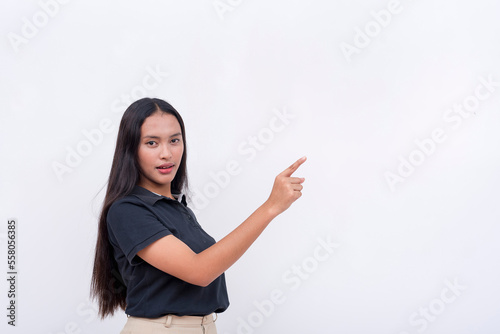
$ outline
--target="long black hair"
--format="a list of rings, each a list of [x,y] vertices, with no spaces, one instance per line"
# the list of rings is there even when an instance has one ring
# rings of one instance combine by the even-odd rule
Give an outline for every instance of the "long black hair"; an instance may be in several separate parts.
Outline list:
[[[184,123],[179,113],[168,103],[160,99],[152,98],[143,98],[131,104],[124,113],[121,120],[113,159],[105,197],[98,225],[98,232],[91,285],[91,298],[97,299],[101,318],[114,314],[115,310],[119,307],[125,310],[126,306],[126,288],[124,284],[113,255],[113,250],[108,238],[108,232],[106,219],[109,208],[115,201],[129,194],[140,179],[140,169],[137,155],[141,134],[141,127],[146,118],[159,111],[175,116],[180,125],[182,133],[182,140],[184,144],[184,152],[177,172],[171,183],[171,190],[173,194],[187,192],[188,183],[186,162],[187,158],[185,131]]]

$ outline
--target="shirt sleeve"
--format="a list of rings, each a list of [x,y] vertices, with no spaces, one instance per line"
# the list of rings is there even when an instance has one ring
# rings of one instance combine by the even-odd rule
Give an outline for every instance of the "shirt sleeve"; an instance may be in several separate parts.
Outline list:
[[[161,223],[155,215],[146,207],[138,203],[124,202],[116,202],[110,208],[107,215],[107,224],[110,237],[110,240],[116,243],[118,247],[122,250],[128,261],[132,265],[140,264],[143,260],[137,255],[138,252],[157,240],[172,233],[165,225]]]

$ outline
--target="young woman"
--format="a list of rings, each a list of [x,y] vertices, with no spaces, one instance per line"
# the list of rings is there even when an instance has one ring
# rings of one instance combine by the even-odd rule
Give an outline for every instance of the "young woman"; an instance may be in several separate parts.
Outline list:
[[[217,243],[199,225],[193,212],[187,205],[183,192],[187,191],[186,138],[183,120],[177,111],[168,103],[160,99],[144,98],[133,103],[125,112],[121,121],[104,203],[100,217],[91,288],[91,294],[98,301],[101,318],[114,314],[118,307],[122,308],[129,317],[121,334],[170,333],[216,333],[213,315],[224,311],[229,305],[225,281],[224,272],[239,259],[273,219],[285,210],[300,197],[304,179],[291,176],[305,160],[304,156],[276,177],[269,198],[239,226]]]

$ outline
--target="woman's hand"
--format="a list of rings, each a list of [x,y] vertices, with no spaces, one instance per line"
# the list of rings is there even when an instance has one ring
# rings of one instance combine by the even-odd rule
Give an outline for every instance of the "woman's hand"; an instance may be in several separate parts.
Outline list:
[[[293,202],[297,200],[302,195],[301,191],[303,188],[302,184],[305,180],[304,178],[296,177],[292,177],[292,174],[306,161],[306,157],[302,157],[278,175],[275,180],[271,193],[265,204],[271,211],[276,216],[280,214],[289,208]]]

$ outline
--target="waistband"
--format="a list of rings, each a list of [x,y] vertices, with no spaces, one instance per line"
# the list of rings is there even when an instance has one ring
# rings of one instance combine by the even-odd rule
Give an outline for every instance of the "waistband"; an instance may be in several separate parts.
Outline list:
[[[182,316],[168,315],[157,318],[143,318],[139,317],[129,316],[130,319],[134,319],[152,322],[164,324],[166,327],[170,327],[172,325],[204,325],[212,323],[217,320],[217,313],[213,313],[205,316]]]

